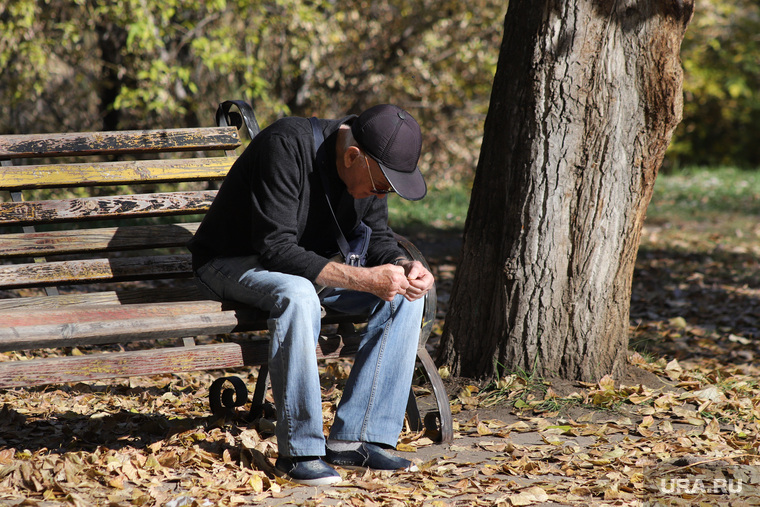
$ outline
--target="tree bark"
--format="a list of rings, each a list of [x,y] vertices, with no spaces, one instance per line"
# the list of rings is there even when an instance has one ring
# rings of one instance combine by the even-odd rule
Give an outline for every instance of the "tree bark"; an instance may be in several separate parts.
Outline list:
[[[628,341],[631,282],[642,226],[660,164],[682,112],[682,73],[679,56],[680,45],[693,12],[693,0],[596,1],[592,0],[511,0],[505,20],[505,28],[464,235],[463,254],[458,267],[438,359],[456,374],[482,378],[517,370],[592,382],[607,374],[619,375],[624,371]]]

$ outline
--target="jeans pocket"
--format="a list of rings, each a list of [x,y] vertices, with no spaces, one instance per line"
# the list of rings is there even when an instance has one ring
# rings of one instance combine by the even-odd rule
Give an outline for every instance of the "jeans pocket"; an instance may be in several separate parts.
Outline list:
[[[208,263],[195,271],[194,275],[195,275],[194,279],[197,286],[205,298],[222,302],[224,298],[216,291],[204,280],[205,276],[208,276],[210,270],[209,267],[211,263]]]

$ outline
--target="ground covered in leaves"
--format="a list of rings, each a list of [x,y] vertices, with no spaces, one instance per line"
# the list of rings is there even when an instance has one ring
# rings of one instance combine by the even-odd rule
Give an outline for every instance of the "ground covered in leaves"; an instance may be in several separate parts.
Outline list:
[[[421,471],[414,473],[341,472],[345,481],[327,489],[295,486],[270,474],[277,449],[268,421],[245,422],[242,411],[234,419],[213,419],[208,408],[208,386],[220,372],[174,375],[0,392],[0,505],[137,505],[174,507],[224,505],[431,505],[491,506],[566,505],[760,505],[760,375],[757,358],[760,335],[760,269],[750,233],[737,243],[735,230],[706,230],[702,235],[657,225],[646,228],[634,282],[629,373],[622,379],[605,378],[589,385],[514,374],[487,384],[447,378],[455,421],[455,439],[449,444],[435,444],[436,433],[404,432],[397,451],[416,462]],[[444,316],[458,251],[457,236],[416,237],[425,245],[439,280],[440,316]],[[325,425],[329,424],[350,363],[334,363],[323,374]],[[236,371],[251,387],[256,372]],[[14,354],[3,354],[0,360],[18,360]]]

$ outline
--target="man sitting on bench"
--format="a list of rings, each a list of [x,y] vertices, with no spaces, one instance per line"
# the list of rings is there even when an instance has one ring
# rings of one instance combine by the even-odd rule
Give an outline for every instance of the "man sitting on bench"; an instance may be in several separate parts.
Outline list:
[[[285,118],[277,121],[257,135],[233,165],[189,247],[193,255],[193,268],[202,288],[216,299],[237,301],[269,312],[270,352],[268,363],[277,415],[276,435],[280,452],[274,467],[293,482],[311,485],[333,484],[341,477],[330,465],[385,470],[412,469],[411,462],[386,451],[395,447],[402,426],[414,368],[425,295],[435,283],[432,275],[420,262],[407,260],[388,225],[387,193],[394,192],[405,199],[418,200],[426,195],[426,185],[417,165],[421,150],[421,127],[409,113],[393,105],[377,105],[360,114],[336,120]],[[370,315],[327,442],[324,438],[320,383],[315,352],[320,330],[321,306],[339,312]],[[331,260],[340,252],[342,260]]]

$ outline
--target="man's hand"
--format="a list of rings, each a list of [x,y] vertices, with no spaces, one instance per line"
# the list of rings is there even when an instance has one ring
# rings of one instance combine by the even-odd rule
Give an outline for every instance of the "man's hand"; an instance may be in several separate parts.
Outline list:
[[[418,261],[408,261],[399,266],[388,264],[367,268],[350,266],[336,262],[328,263],[316,280],[317,284],[327,286],[361,291],[371,293],[386,301],[391,301],[397,295],[404,295],[410,302],[423,297],[433,285],[434,281],[433,275]]]
[[[406,275],[403,267],[389,264],[369,268],[365,268],[371,276],[370,282],[367,291],[376,295],[386,301],[392,301],[397,294],[405,295],[410,287],[410,283]]]
[[[412,301],[416,300],[424,296],[432,287],[434,283],[434,276],[424,266],[420,261],[407,261],[401,264],[404,269],[409,284],[404,295],[408,301]]]

